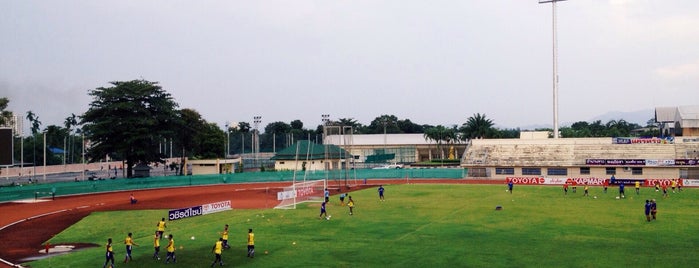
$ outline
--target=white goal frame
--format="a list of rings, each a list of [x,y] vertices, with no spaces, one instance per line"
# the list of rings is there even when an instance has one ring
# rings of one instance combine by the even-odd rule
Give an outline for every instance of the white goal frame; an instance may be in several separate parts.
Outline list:
[[[308,202],[324,202],[324,193],[328,186],[326,178],[321,180],[317,180],[298,182],[294,183],[290,186],[284,187],[282,191],[277,193],[277,199],[281,202],[274,209],[296,209],[297,204]]]

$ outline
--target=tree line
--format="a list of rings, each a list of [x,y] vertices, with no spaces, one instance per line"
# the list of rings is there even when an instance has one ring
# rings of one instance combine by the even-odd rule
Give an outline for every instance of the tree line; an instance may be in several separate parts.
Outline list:
[[[43,163],[43,136],[46,135],[46,147],[60,149],[65,153],[47,151],[47,161],[48,165],[80,163],[84,160],[94,162],[108,158],[125,161],[127,169],[127,176],[131,177],[133,166],[140,163],[162,162],[169,156],[196,159],[222,158],[236,154],[253,153],[253,139],[259,138],[259,152],[272,152],[287,147],[299,140],[309,139],[322,144],[323,130],[328,126],[351,127],[352,134],[384,134],[417,133],[438,145],[465,142],[471,139],[492,138],[519,138],[520,129],[497,128],[492,120],[484,114],[477,113],[467,118],[463,124],[446,126],[413,123],[410,119],[400,119],[393,115],[379,115],[366,126],[351,117],[328,121],[313,128],[305,128],[302,121],[294,120],[288,123],[279,121],[268,123],[260,134],[247,121],[221,127],[204,119],[194,108],[179,108],[178,103],[158,83],[144,80],[110,82],[110,87],[100,87],[87,91],[92,100],[87,111],[80,115],[72,114],[66,117],[63,126],[49,125],[42,129],[42,123],[35,113],[29,111],[25,114],[32,135],[15,140],[15,156],[23,149],[24,153],[23,163]],[[590,123],[581,121],[560,129],[561,137],[596,137],[655,136],[659,135],[653,119],[649,120],[646,127],[620,120],[611,120],[605,124],[598,120]],[[9,99],[4,97],[0,99],[0,125],[10,125],[13,113],[6,110]],[[551,131],[551,129],[536,129],[540,131]],[[633,132],[641,128],[643,132]],[[83,156],[83,144],[86,151]]]

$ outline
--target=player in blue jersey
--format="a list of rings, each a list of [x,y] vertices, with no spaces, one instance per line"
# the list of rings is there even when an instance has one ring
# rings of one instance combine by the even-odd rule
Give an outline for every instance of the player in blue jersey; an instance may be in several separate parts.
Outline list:
[[[327,214],[326,207],[327,202],[324,202],[321,204],[320,211],[319,219],[322,219],[324,215],[325,217],[326,218],[324,219],[329,220],[329,218]]]
[[[381,184],[378,189],[378,190],[380,201],[385,201],[384,194],[385,189],[384,188]]]
[[[625,194],[624,189],[625,187],[624,182],[621,182],[619,185],[619,198],[625,198]]]
[[[511,180],[507,183],[508,189],[508,190],[512,195],[513,188],[513,184],[514,184],[512,180]]]
[[[650,200],[646,200],[645,209],[645,215],[648,222],[652,221],[651,220],[651,217],[650,212],[651,214],[652,203],[651,205]]]

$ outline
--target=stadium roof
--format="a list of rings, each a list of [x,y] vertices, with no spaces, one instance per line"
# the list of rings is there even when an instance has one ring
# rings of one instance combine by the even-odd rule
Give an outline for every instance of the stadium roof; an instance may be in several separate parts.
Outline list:
[[[662,123],[669,122],[675,122],[676,116],[677,107],[656,107],[655,110],[655,118],[656,122]]]
[[[676,118],[675,121],[679,123],[682,128],[699,128],[699,106],[681,106],[677,108]]]

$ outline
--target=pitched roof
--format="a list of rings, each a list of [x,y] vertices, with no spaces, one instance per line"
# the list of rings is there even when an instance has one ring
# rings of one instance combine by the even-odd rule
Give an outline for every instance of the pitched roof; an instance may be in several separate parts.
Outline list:
[[[699,128],[699,106],[677,106],[677,112],[675,121],[680,123],[681,127],[686,128]]]
[[[277,152],[275,156],[270,159],[275,160],[303,160],[334,159],[345,159],[351,157],[349,153],[336,145],[330,144],[323,145],[314,143],[307,140],[300,140],[284,149]]]
[[[661,123],[666,122],[674,122],[677,109],[677,107],[656,107],[655,110],[655,119],[656,121]]]

